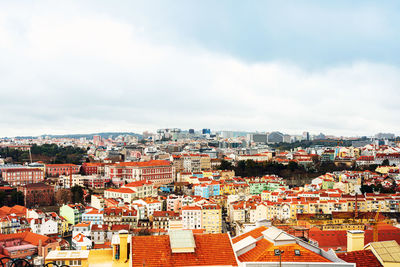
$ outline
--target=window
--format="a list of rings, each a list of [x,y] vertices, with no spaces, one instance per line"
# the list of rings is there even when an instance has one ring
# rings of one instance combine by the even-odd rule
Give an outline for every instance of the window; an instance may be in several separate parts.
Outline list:
[[[70,263],[71,266],[81,266],[81,260],[71,260]]]

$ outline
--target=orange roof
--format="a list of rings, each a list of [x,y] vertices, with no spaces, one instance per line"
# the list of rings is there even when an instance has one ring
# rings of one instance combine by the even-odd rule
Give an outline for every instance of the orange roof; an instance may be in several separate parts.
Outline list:
[[[132,189],[128,188],[124,188],[114,189],[110,188],[112,189],[107,189],[106,191],[118,193],[131,193],[129,194],[135,193]]]
[[[33,245],[37,246],[39,245],[39,241],[42,241],[42,245],[45,245],[49,243],[49,237],[47,236],[41,235],[26,231],[27,232],[23,232],[11,234],[0,234],[0,241],[18,239],[22,239],[27,242]]]
[[[103,244],[94,244],[93,249],[100,249],[111,248],[111,242],[106,242]]]
[[[261,233],[269,228],[268,227],[262,226],[255,229],[241,235],[234,237],[232,240],[233,243],[236,243],[245,238],[249,236],[250,236],[256,239],[264,235]]]
[[[0,213],[3,213],[8,215],[13,214],[19,215],[21,216],[25,216],[27,208],[23,206],[17,205],[16,205],[12,207],[4,206],[0,208]]]
[[[78,167],[78,165],[72,164],[46,164],[46,168],[49,167]]]
[[[170,161],[162,160],[149,160],[151,161],[141,162],[121,162],[115,165],[119,166],[123,166],[130,167],[128,166],[135,167],[143,167],[162,166],[170,166],[171,164],[171,162]]]
[[[145,180],[140,180],[142,181],[137,181],[126,184],[125,187],[137,187],[142,186],[146,184],[147,185],[151,185],[152,183],[152,182]]]
[[[74,238],[73,236],[73,240],[75,240],[77,242],[83,242],[85,237],[82,233],[78,233]]]
[[[90,211],[84,214],[87,214],[85,215],[90,214],[103,214],[103,212],[96,209],[94,209]]]
[[[89,227],[90,226],[90,222],[82,222],[77,224],[73,227]]]
[[[201,208],[197,206],[185,206],[180,210],[201,210]]]
[[[352,263],[356,263],[356,267],[371,267],[369,266],[383,267],[383,266],[376,257],[371,250],[358,250],[360,251],[355,251],[337,254],[338,257],[346,262]]]
[[[216,266],[220,265],[229,266],[238,266],[230,241],[228,234],[199,234],[194,236],[195,243],[196,245],[194,253],[172,253],[172,252],[168,235],[154,236],[132,236],[132,260],[133,266],[205,266],[203,265]]]
[[[279,246],[275,246],[267,240],[263,238],[256,243],[256,247],[238,257],[241,262],[275,262],[279,261],[279,257],[275,255],[274,250],[279,249],[284,252],[281,257],[283,262],[331,262],[331,261],[314,252],[303,247],[296,243]],[[300,256],[295,255],[295,249],[300,251]]]

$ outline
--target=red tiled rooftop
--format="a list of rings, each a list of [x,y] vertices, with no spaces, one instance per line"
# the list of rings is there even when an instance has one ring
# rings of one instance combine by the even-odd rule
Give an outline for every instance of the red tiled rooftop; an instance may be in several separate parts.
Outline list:
[[[110,188],[112,189],[107,189],[106,191],[118,193],[126,193],[131,194],[136,192],[134,191],[133,190],[129,188],[124,188],[114,189]]]
[[[89,227],[90,226],[90,222],[82,222],[77,224],[73,227]]]
[[[315,227],[310,229],[309,234],[310,239],[318,242],[318,246],[326,251],[330,248],[334,249],[341,248],[342,251],[345,251],[347,247],[347,232],[344,230],[331,230],[323,231]],[[378,241],[385,241],[394,240],[400,244],[400,229],[393,226],[383,225],[378,227]],[[373,242],[373,230],[365,230],[365,236],[364,245]]]
[[[172,253],[168,235],[158,236],[132,236],[132,260],[133,266],[205,266],[203,265],[216,266],[220,265],[227,266],[238,266],[230,241],[228,234],[201,234],[199,235],[194,235],[194,238],[196,246],[194,253]]]
[[[112,246],[111,247],[111,242],[106,242],[102,244],[94,244],[93,249],[102,249],[111,248]]]
[[[21,239],[33,245],[37,246],[39,245],[39,241],[41,241],[43,245],[46,245],[49,241],[49,237],[47,236],[41,235],[26,231],[27,232],[23,232],[11,234],[0,234],[0,241],[17,239]]]
[[[171,164],[171,162],[170,161],[162,160],[149,160],[151,161],[141,162],[121,162],[117,164],[117,166],[136,167],[144,167],[161,166],[170,166]]]
[[[359,251],[355,251],[337,254],[338,257],[343,260],[350,263],[356,263],[356,267],[372,267],[370,266],[379,267],[383,267],[383,266],[376,257],[371,250],[361,250]]]
[[[250,236],[256,239],[264,235],[261,233],[269,228],[268,227],[262,226],[255,229],[241,235],[234,237],[232,240],[233,243],[236,243],[245,238],[249,236]]]
[[[279,246],[275,246],[267,240],[263,238],[256,243],[256,247],[238,257],[241,262],[275,262],[279,261],[279,257],[275,255],[274,250],[277,249],[284,251],[282,255],[282,262],[331,262],[331,261],[314,252],[303,247],[295,243]],[[300,251],[300,256],[295,255],[295,249]]]
[[[51,167],[78,167],[78,165],[72,164],[46,164],[46,168]]]
[[[126,184],[125,187],[138,187],[142,186],[146,184],[147,185],[151,185],[152,183],[152,182],[145,180],[140,180],[142,181],[137,181]]]

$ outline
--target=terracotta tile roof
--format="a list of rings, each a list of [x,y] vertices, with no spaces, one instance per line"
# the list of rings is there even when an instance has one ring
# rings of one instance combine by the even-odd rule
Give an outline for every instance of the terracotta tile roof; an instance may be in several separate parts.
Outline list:
[[[369,267],[374,266],[379,267],[383,267],[383,266],[376,257],[371,250],[359,250],[361,251],[357,251],[342,253],[337,254],[338,257],[343,260],[350,263],[356,263],[356,267]]]
[[[93,224],[91,228],[91,231],[104,231],[108,230],[108,225],[105,225]]]
[[[133,266],[202,266],[206,265],[215,266],[221,265],[228,266],[238,266],[230,241],[228,234],[202,234],[194,236],[196,247],[194,253],[172,253],[168,235],[158,236],[132,236],[132,260]]]
[[[128,230],[129,232],[130,228],[130,225],[126,224],[128,225],[119,224],[115,224],[111,226],[111,231],[112,231]]]
[[[85,215],[92,214],[90,215],[95,214],[103,214],[103,211],[100,211],[96,209],[94,209],[90,211],[85,213]]]
[[[123,193],[132,194],[136,192],[134,191],[133,190],[129,188],[124,188],[114,189],[110,188],[112,189],[107,189],[106,191],[118,193]]]
[[[0,241],[17,239],[21,239],[33,245],[37,246],[39,245],[39,241],[41,240],[43,245],[49,243],[49,237],[47,236],[42,235],[29,232],[25,232],[10,234],[0,234]]]
[[[111,242],[106,242],[102,244],[94,244],[93,249],[102,249],[111,248],[112,246],[111,247]]]
[[[73,240],[75,240],[77,242],[83,242],[85,237],[82,233],[78,233],[74,238],[73,236]]]
[[[244,262],[275,262],[279,261],[279,257],[275,255],[274,250],[277,249],[284,251],[282,255],[282,262],[331,262],[331,261],[314,252],[303,247],[295,243],[279,246],[275,246],[267,240],[263,238],[256,243],[256,247],[238,257],[239,261]],[[295,255],[295,250],[300,250],[300,256]]]
[[[178,212],[170,211],[154,211],[153,213],[153,217],[179,217],[179,213]]]
[[[201,210],[201,208],[197,206],[185,206],[180,209],[182,210]]]
[[[78,165],[72,164],[46,164],[46,168],[51,167],[78,167]]]
[[[82,222],[77,224],[73,227],[90,227],[90,222]]]
[[[170,161],[162,160],[149,160],[151,161],[141,162],[121,162],[115,165],[117,166],[136,167],[145,167],[164,166],[170,166],[171,164],[171,162]]]
[[[126,184],[125,187],[139,187],[145,185],[151,185],[152,183],[151,181],[143,180],[139,181],[137,181]]]
[[[333,230],[323,231],[315,227],[310,229],[309,234],[309,239],[318,242],[318,246],[322,249],[327,250],[331,248],[335,250],[339,248],[343,251],[345,251],[347,247],[347,232],[344,230]],[[378,225],[378,241],[384,241],[395,240],[400,245],[400,229],[396,227],[392,226],[384,225],[382,226]],[[373,241],[373,230],[365,230],[365,238],[364,243],[365,245]]]
[[[262,226],[253,230],[238,236],[234,237],[232,240],[233,243],[236,243],[245,238],[249,236],[253,237],[253,238],[257,239],[263,236],[262,232],[268,229],[268,227]]]
[[[8,215],[13,214],[19,215],[21,216],[25,216],[26,214],[27,208],[23,206],[17,205],[16,205],[12,207],[4,206],[0,208],[0,213]]]

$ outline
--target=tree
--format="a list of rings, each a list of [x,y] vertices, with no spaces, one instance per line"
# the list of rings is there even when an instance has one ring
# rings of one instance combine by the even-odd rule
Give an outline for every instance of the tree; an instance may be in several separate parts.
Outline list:
[[[6,196],[7,198],[5,191],[0,191],[0,203],[3,203],[1,204],[6,205]]]
[[[233,166],[232,166],[231,162],[229,162],[225,160],[221,160],[221,165],[217,168],[220,170],[232,170]]]
[[[150,231],[148,230],[150,229],[140,229],[138,233],[136,234],[139,236],[147,236],[151,235]]]
[[[292,171],[293,171],[299,168],[299,166],[297,162],[293,161],[289,161],[288,166],[288,168]]]
[[[61,205],[64,204],[70,203],[72,200],[72,192],[70,190],[64,189],[59,189],[56,193],[55,195],[56,203]]]
[[[361,189],[362,194],[367,193],[373,193],[373,188],[371,186],[367,185],[363,185],[362,184]]]
[[[20,205],[24,206],[24,194],[20,191],[13,191],[11,194],[11,199],[12,205]]]
[[[84,203],[84,198],[83,200],[84,193],[83,188],[77,185],[75,185],[75,186],[71,188],[72,196],[72,202],[75,203]]]

